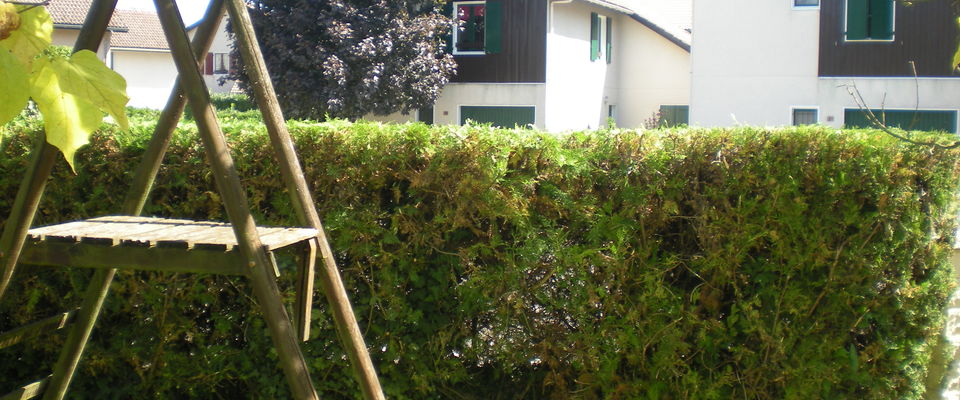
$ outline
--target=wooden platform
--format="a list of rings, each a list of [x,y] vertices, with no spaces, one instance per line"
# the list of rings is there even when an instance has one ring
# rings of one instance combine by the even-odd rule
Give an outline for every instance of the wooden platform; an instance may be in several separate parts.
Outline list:
[[[232,225],[226,223],[143,217],[119,216],[103,217],[29,229],[28,239],[20,259],[24,263],[52,266],[132,269],[177,272],[188,272],[239,275],[247,275],[247,262],[239,253]],[[317,230],[310,228],[257,227],[261,242],[267,251],[304,243],[317,237]]]

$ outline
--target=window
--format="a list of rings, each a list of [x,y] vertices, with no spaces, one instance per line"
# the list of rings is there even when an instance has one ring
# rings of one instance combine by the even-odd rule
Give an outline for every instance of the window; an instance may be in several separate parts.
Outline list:
[[[535,107],[531,106],[460,106],[460,124],[463,125],[469,120],[479,123],[489,123],[497,127],[512,128],[516,126],[524,126],[535,123]]]
[[[886,125],[892,127],[898,127],[905,130],[942,131],[957,133],[957,121],[958,113],[954,110],[941,111],[927,110],[888,110],[872,109],[873,114]],[[873,128],[864,110],[856,109],[844,109],[844,125],[853,128]]]
[[[792,125],[796,126],[805,125],[813,125],[818,123],[818,110],[814,108],[794,108],[792,111]]]
[[[591,53],[590,60],[595,61],[601,58],[602,54],[606,51],[606,63],[611,63],[612,59],[612,18],[602,16],[597,13],[591,13],[591,28],[590,37]]]
[[[454,28],[451,39],[453,54],[457,55],[486,54],[500,53],[502,4],[500,0],[491,1],[461,1],[453,2],[451,9],[452,15],[457,24]]]
[[[224,74],[228,73],[229,69],[229,53],[214,53],[214,74]]]
[[[846,40],[871,40],[886,41],[893,40],[894,30],[894,0],[847,0],[846,21]]]
[[[232,68],[230,53],[207,53],[207,55],[204,64],[204,74],[208,75],[219,74],[227,74]]]
[[[689,116],[689,106],[685,105],[661,105],[659,112],[660,116],[659,127],[673,127],[688,124]]]
[[[819,7],[819,0],[794,0],[794,4],[793,2],[794,7],[801,8],[810,8]]]

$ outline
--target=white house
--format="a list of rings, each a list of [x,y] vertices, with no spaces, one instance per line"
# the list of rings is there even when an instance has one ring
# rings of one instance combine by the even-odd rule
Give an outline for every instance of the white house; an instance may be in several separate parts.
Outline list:
[[[472,120],[504,126],[529,125],[552,131],[598,128],[612,121],[623,127],[639,127],[663,110],[674,123],[685,123],[689,95],[690,1],[640,0],[632,7],[623,1],[601,0],[469,0],[451,2],[447,9],[451,16],[463,21],[462,27],[453,33],[451,50],[458,65],[458,73],[445,88],[433,108],[421,110],[412,116],[393,115],[373,118],[400,121],[414,119],[440,124],[460,124]]]
[[[864,115],[852,92],[859,92],[866,106],[886,118],[887,124],[916,129],[940,129],[957,133],[957,113],[960,108],[960,82],[951,61],[958,30],[948,1],[921,2],[910,8],[892,0],[694,0],[690,123],[699,126],[822,124],[836,127],[866,125]]]
[[[165,105],[177,76],[177,72],[158,18],[155,12],[148,11],[116,10],[111,20],[98,52],[103,61],[127,80],[127,92],[130,98],[129,106],[159,109]],[[73,46],[81,28],[92,0],[50,0],[47,8],[54,22],[53,45]],[[204,77],[210,92],[223,93],[233,91],[236,83],[230,80],[221,85],[218,81],[229,72],[230,60],[230,45],[225,19],[216,35],[210,52],[205,59]],[[191,36],[196,32],[195,25],[187,29]]]

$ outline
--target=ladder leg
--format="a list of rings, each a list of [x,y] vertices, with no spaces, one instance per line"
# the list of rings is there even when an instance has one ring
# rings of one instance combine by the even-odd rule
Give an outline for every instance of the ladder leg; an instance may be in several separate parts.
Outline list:
[[[0,241],[0,260],[3,270],[0,279],[0,299],[2,299],[13,277],[25,240],[28,231],[31,226],[48,179],[59,154],[58,150],[47,142],[42,134],[38,139],[38,144],[33,156],[28,170],[19,188],[10,216],[6,222]]]
[[[95,272],[86,290],[83,303],[59,357],[52,376],[44,392],[44,399],[62,399],[65,395],[99,315],[116,271],[114,268]],[[185,102],[180,91],[178,78],[156,128],[148,150],[135,175],[134,183],[129,190],[123,208],[123,214],[139,215],[150,191],[164,154],[168,146],[170,138],[183,111]],[[205,53],[209,49],[223,13],[223,0],[214,0],[206,13],[204,21],[200,26],[194,40],[194,48]],[[105,9],[91,9],[91,13],[107,13]],[[109,8],[111,14],[114,8],[110,5],[102,6],[100,1],[95,5]]]
[[[264,119],[286,187],[301,223],[318,230],[318,239],[323,265],[319,272],[323,291],[331,308],[337,330],[361,385],[365,398],[369,400],[380,400],[385,398],[377,375],[359,327],[322,224],[317,212],[281,110],[250,20],[244,0],[228,0],[228,6],[234,30],[255,97]]]
[[[194,115],[216,182],[242,254],[250,263],[250,280],[270,329],[271,339],[277,351],[293,396],[298,399],[318,399],[317,395],[310,378],[308,368],[291,322],[283,306],[271,265],[261,242],[243,189],[224,136],[209,98],[209,94],[197,68],[197,63],[190,51],[187,35],[175,3],[171,0],[154,0],[161,23]]]

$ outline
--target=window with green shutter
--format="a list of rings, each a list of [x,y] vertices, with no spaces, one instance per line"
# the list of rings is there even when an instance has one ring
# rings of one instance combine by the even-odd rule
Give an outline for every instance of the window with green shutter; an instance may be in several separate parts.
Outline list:
[[[846,19],[846,40],[892,40],[894,33],[894,0],[847,0]]]
[[[460,125],[466,124],[468,120],[483,124],[489,123],[497,127],[512,128],[516,126],[523,126],[535,124],[535,106],[460,106]]]
[[[937,110],[888,110],[872,109],[873,114],[887,126],[900,128],[906,130],[943,131],[957,133],[957,123],[958,113],[954,110],[941,111]],[[851,128],[872,128],[873,124],[869,120],[864,110],[856,109],[845,109],[844,116],[844,126]]]
[[[485,1],[455,1],[444,6],[447,12],[452,13],[455,23],[452,34],[448,39],[448,48],[454,55],[466,55],[495,54],[501,52],[502,32],[502,0],[487,0]]]

